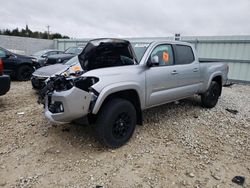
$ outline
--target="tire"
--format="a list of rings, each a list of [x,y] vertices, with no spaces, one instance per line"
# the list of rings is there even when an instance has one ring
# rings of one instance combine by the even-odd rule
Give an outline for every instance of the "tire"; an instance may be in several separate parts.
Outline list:
[[[135,129],[136,123],[136,112],[135,108],[132,103],[126,100],[117,98],[111,100],[104,105],[101,109],[98,115],[97,120],[95,127],[96,134],[97,138],[100,142],[100,143],[109,148],[117,148],[125,144],[131,137],[132,136]]]
[[[17,80],[21,81],[25,81],[30,80],[31,77],[33,72],[34,72],[34,68],[31,66],[27,65],[23,65],[18,68],[16,76]]]
[[[215,107],[218,101],[220,94],[221,90],[220,86],[217,82],[213,81],[212,81],[207,91],[201,95],[201,103],[203,107],[207,108],[211,108]]]

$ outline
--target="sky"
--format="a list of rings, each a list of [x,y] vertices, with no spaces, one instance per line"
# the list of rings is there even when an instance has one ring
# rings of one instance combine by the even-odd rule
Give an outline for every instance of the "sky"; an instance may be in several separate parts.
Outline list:
[[[32,31],[46,31],[49,24],[51,32],[57,32],[75,38],[119,37],[159,37],[172,36],[176,33],[187,36],[198,35],[202,36],[221,35],[250,35],[250,0],[156,0],[49,0],[10,0],[1,2],[0,11],[0,29],[4,29],[25,28],[26,23]]]

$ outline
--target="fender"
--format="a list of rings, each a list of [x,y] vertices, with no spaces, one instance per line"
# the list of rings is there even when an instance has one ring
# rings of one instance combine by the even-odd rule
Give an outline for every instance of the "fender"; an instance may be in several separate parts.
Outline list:
[[[221,71],[217,71],[213,73],[212,73],[210,77],[209,78],[208,82],[205,86],[204,91],[208,91],[207,90],[209,87],[212,81],[212,79],[216,77],[217,76],[221,76],[222,78],[222,72]]]
[[[125,90],[131,90],[131,89],[136,91],[139,97],[141,104],[141,108],[142,110],[145,106],[145,95],[141,90],[140,86],[137,83],[133,82],[120,82],[118,83],[112,84],[107,86],[103,89],[99,95],[92,111],[93,114],[97,114],[102,105],[105,100],[109,95],[114,93],[117,92]]]

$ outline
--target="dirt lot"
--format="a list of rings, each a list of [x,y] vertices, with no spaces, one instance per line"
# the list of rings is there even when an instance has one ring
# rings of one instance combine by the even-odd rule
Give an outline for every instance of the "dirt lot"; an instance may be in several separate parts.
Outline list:
[[[6,95],[0,97],[0,187],[94,187],[98,186],[111,187],[240,187],[230,181],[234,176],[239,175],[246,177],[245,187],[250,187],[250,87],[237,85],[223,89],[223,94],[217,106],[210,110],[201,108],[197,97],[175,103],[169,104],[149,110],[144,113],[144,126],[138,126],[132,139],[127,145],[115,150],[109,150],[104,148],[94,139],[92,127],[71,124],[56,126],[52,125],[44,118],[42,106],[36,103],[36,95],[29,82],[12,82],[11,91]],[[226,108],[238,110],[236,115],[225,110]]]

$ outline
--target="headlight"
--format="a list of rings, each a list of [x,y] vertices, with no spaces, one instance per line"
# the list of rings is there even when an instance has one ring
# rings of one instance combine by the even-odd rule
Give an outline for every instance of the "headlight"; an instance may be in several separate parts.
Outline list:
[[[57,62],[59,63],[63,60],[60,59],[58,59]]]
[[[34,62],[38,62],[38,59],[34,58],[30,59]]]
[[[80,78],[76,78],[74,81],[75,87],[79,88],[80,89],[85,91],[89,91],[91,86],[95,84],[99,81],[99,78],[93,77],[78,77]]]

